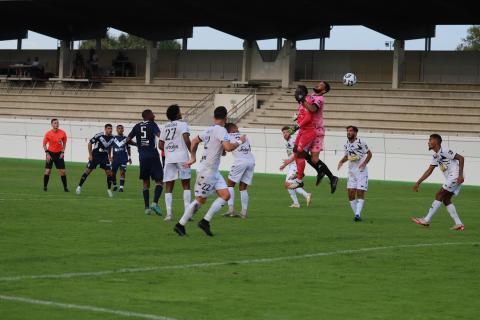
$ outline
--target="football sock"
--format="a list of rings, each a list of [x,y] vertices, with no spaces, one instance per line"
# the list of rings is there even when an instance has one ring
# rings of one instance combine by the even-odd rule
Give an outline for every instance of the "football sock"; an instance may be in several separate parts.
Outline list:
[[[120,178],[120,187],[123,187],[125,183],[125,178]],[[116,182],[115,183],[116,185]]]
[[[302,181],[304,175],[304,171],[305,169],[306,163],[305,159],[299,158],[296,155],[295,160],[295,162],[297,166],[297,181]]]
[[[447,210],[452,218],[455,222],[455,224],[459,225],[463,225],[462,221],[460,219],[456,210],[456,208],[453,203],[452,203],[447,206],[446,207]]]
[[[294,204],[299,204],[297,196],[295,190],[289,189],[288,190],[288,191],[292,200]]]
[[[356,214],[357,206],[357,200],[355,199],[350,201],[350,205],[354,214]]]
[[[427,216],[424,219],[427,223],[428,221],[429,223],[433,216],[440,207],[442,203],[441,201],[435,200],[434,200],[431,207],[428,212]]]
[[[111,189],[112,184],[113,180],[113,176],[107,176],[106,181],[107,179],[107,189]]]
[[[215,214],[217,212],[227,203],[225,200],[219,197],[214,201],[204,217],[204,220],[208,221],[212,221],[211,220]]]
[[[191,218],[196,211],[201,207],[201,203],[200,203],[196,200],[193,201],[193,202],[189,204],[185,210],[185,211],[179,222],[181,225],[185,226],[187,223]]]
[[[317,174],[320,174],[322,171],[330,179],[334,178],[332,173],[328,167],[320,158],[316,164],[312,162],[311,156],[312,155],[308,154],[307,155],[305,158],[308,163],[317,171]]]
[[[154,194],[154,198],[153,202],[157,204],[160,197],[163,189],[162,185],[159,184],[155,186]]]
[[[242,190],[244,191],[240,191],[241,201],[242,207],[242,211],[246,211],[248,209],[249,197],[247,190]]]
[[[49,177],[49,175],[44,175],[44,180],[43,178],[44,182],[44,188],[46,188],[48,184],[49,180],[50,175]]]
[[[228,190],[230,194],[230,199],[228,201],[228,205],[229,207],[234,206],[234,195],[235,195],[234,191],[234,187],[228,187]]]
[[[80,187],[83,185],[88,176],[88,174],[84,173],[81,177],[79,184]]]
[[[171,216],[172,214],[172,193],[165,193],[165,202],[166,206],[167,216]]]
[[[117,183],[116,174],[112,176],[112,180],[113,186],[117,186]]]
[[[191,201],[191,194],[190,190],[184,190],[183,194],[184,208],[185,209],[187,208]]]
[[[308,194],[303,188],[298,188],[293,190],[295,190],[295,191],[301,195],[306,198]]]
[[[356,216],[360,217],[361,216],[361,212],[363,208],[364,204],[364,199],[357,199],[357,204],[356,208],[355,215]]]
[[[66,175],[62,175],[64,176],[61,176],[61,179],[64,189],[67,189],[67,179]]]
[[[143,192],[144,204],[146,209],[150,208],[149,207],[149,189],[144,189]]]

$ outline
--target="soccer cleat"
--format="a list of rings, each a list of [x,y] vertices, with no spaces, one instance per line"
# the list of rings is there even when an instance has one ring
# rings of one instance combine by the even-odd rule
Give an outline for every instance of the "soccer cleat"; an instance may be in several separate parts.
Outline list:
[[[150,207],[154,212],[156,215],[161,216],[161,210],[159,206],[157,205],[159,204],[153,203],[152,203]]]
[[[306,200],[306,204],[308,208],[310,206],[312,194],[311,193],[307,193]]]
[[[205,234],[209,236],[213,236],[213,234],[210,229],[210,225],[209,221],[203,219],[199,221],[198,226],[201,229],[205,232]]]
[[[229,208],[227,212],[222,215],[225,217],[235,217],[236,213],[235,215],[234,207],[233,206],[229,206]]]
[[[124,190],[123,186],[120,186],[119,191],[120,192],[124,192]]]
[[[363,221],[362,220],[361,216],[355,215],[354,217],[354,221],[357,222]]]
[[[295,189],[303,187],[304,185],[303,181],[296,179],[289,181],[288,184],[288,189]]]
[[[321,172],[318,174],[317,173],[316,186],[318,186],[320,184],[325,175],[325,174],[323,171]]]
[[[412,217],[411,220],[417,224],[422,225],[426,227],[428,227],[430,224],[423,219],[424,218]]]
[[[296,203],[291,204],[289,207],[292,208],[300,208],[300,204]]]
[[[175,232],[180,236],[184,236],[186,235],[186,231],[184,226],[179,223],[177,223],[174,227],[174,232]]]
[[[164,219],[164,221],[171,221],[172,220],[172,216],[171,215],[167,215]]]
[[[330,182],[331,187],[331,191],[332,195],[336,190],[338,181],[339,180],[338,177],[334,176],[333,176],[331,181]]]
[[[114,193],[116,190],[117,192],[117,188],[116,184],[113,188]]]
[[[44,191],[46,192],[47,191],[47,187],[44,187],[43,190]]]
[[[463,231],[464,231],[465,228],[463,224],[456,224],[450,228],[450,230]]]
[[[113,194],[112,190],[108,189],[107,188],[107,193],[110,198],[114,197],[113,196]]]
[[[144,213],[146,215],[150,215],[151,213],[151,209],[149,208],[145,208]]]
[[[247,218],[247,210],[243,210],[242,208],[242,211],[240,215],[240,218],[245,219]]]
[[[81,186],[77,186],[76,190],[76,194],[79,195],[81,194]]]
[[[68,188],[64,188],[64,192],[70,192]],[[45,189],[45,191],[46,191],[46,190]]]

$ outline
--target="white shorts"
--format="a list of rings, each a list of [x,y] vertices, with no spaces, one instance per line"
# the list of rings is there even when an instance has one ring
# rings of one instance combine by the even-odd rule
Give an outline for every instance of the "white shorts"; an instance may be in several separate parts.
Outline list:
[[[286,176],[285,181],[292,180],[293,178],[297,173],[297,167],[295,163],[293,162],[287,167],[288,169],[287,175]]]
[[[355,170],[349,171],[349,173],[347,185],[347,189],[354,189],[367,191],[368,189],[368,172],[366,169],[362,171]]]
[[[179,179],[183,180],[190,179],[191,177],[191,169],[189,168],[185,168],[183,167],[184,163],[166,163],[164,169],[164,176],[163,180],[164,182],[173,181]]]
[[[222,175],[218,171],[213,173],[209,172],[203,173],[205,172],[197,172],[197,174],[194,191],[195,191],[195,196],[198,197],[206,198],[214,192],[214,191],[228,188],[226,183]]]
[[[445,180],[445,182],[442,186],[443,189],[450,192],[454,194],[454,196],[458,196],[459,192],[460,194],[461,187],[461,183],[460,186],[457,182],[457,178],[456,177],[454,178],[450,178]]]
[[[231,168],[228,177],[228,179],[236,183],[242,182],[248,185],[251,185],[253,177],[255,164],[253,163],[244,162],[240,162],[238,163],[234,163]]]

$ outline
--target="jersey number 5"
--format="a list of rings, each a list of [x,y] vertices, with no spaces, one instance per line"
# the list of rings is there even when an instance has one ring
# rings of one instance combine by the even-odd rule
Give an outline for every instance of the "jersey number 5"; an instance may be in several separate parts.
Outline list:
[[[140,128],[141,134],[141,138],[144,139],[145,139],[147,135],[146,128],[145,126],[141,126]]]

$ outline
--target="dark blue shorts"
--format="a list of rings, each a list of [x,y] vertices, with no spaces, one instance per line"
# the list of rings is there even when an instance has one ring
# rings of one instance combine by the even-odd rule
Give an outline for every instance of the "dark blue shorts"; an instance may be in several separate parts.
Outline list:
[[[112,163],[112,170],[115,174],[117,172],[119,168],[124,171],[128,170],[127,169],[127,167],[128,159],[116,159],[114,156]]]
[[[153,155],[146,155],[140,156],[140,174],[139,178],[142,180],[149,180],[150,178],[157,181],[163,181],[163,170],[159,155]]]
[[[108,156],[104,157],[93,157],[92,160],[87,163],[87,168],[90,169],[96,169],[97,166],[105,170],[112,170],[112,167],[109,161]]]

